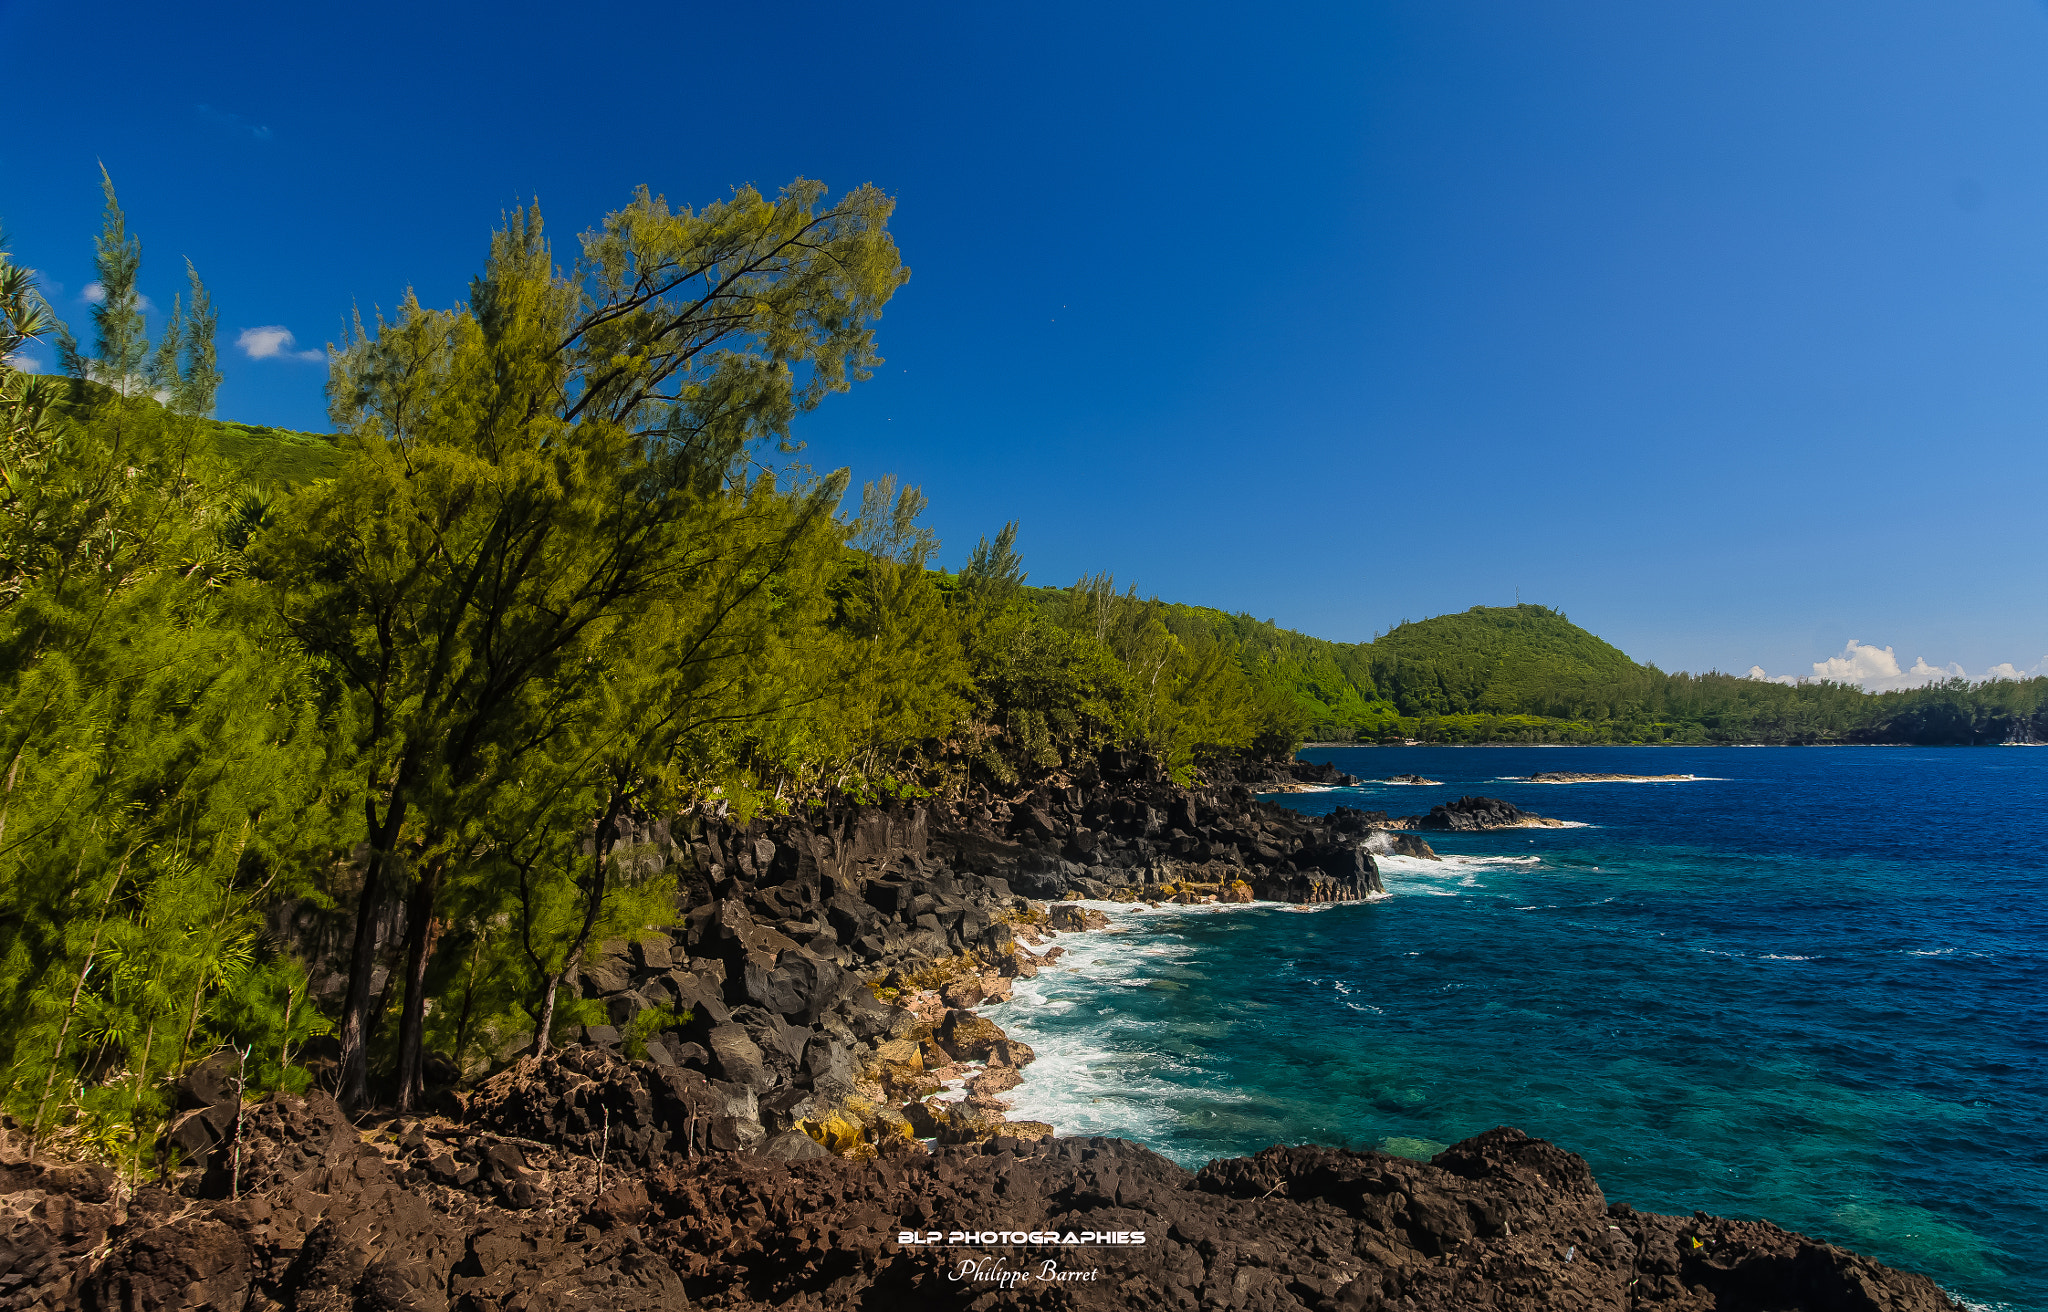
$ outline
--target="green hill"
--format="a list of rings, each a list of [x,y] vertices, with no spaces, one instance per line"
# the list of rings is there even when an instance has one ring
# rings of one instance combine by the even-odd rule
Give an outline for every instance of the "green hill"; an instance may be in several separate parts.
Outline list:
[[[1382,699],[1371,670],[1368,645],[1339,643],[1288,630],[1244,614],[1230,614],[1211,608],[1183,605],[1168,605],[1169,622],[1180,628],[1203,628],[1237,647],[1240,663],[1255,686],[1295,707],[1302,736],[1316,740],[1372,740],[1395,733],[1396,708]]]
[[[1348,644],[1312,637],[1245,615],[1196,606],[1172,605],[1166,610],[1176,630],[1204,630],[1236,647],[1241,665],[1256,686],[1295,708],[1303,737],[1321,741],[1381,741],[1419,737],[1457,741],[1606,741],[1612,734],[1583,724],[1628,716],[1644,702],[1644,687],[1666,678],[1550,609],[1536,605],[1485,607],[1403,624],[1371,643]],[[1634,740],[1655,732],[1646,725]]]
[[[1617,689],[1634,684],[1646,670],[1616,648],[1547,607],[1526,604],[1509,607],[1476,606],[1467,611],[1401,624],[1370,644],[1370,669],[1376,686],[1404,715],[1521,714],[1570,718],[1611,714]]]
[[[238,470],[246,480],[256,485],[295,485],[334,475],[345,457],[334,436],[214,419],[201,419],[209,452]],[[102,388],[98,383],[70,380],[53,407],[60,422],[80,422],[92,401],[89,394]],[[85,389],[85,397],[69,394],[75,388]]]
[[[335,474],[345,457],[333,436],[210,419],[214,453],[241,469],[251,482],[262,484],[301,484]]]

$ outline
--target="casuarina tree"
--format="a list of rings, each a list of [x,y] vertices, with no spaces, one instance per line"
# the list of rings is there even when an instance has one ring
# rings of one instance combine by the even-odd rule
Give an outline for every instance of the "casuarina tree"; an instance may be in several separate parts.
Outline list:
[[[626,625],[701,572],[705,505],[744,493],[756,453],[788,444],[792,418],[863,377],[877,361],[870,324],[907,275],[886,226],[893,202],[869,186],[829,201],[821,184],[798,180],[772,201],[748,188],[700,211],[674,210],[645,191],[583,238],[578,259],[558,268],[536,208],[511,216],[463,307],[434,311],[411,299],[337,352],[330,385],[331,409],[351,456],[338,477],[299,496],[258,546],[267,573],[285,583],[284,614],[304,645],[336,671],[358,726],[367,838],[340,1034],[340,1096],[352,1106],[366,1099],[381,907],[402,896],[407,905],[397,1092],[408,1103],[417,1089],[425,990],[444,887],[491,847],[482,825],[525,766],[593,711]]]

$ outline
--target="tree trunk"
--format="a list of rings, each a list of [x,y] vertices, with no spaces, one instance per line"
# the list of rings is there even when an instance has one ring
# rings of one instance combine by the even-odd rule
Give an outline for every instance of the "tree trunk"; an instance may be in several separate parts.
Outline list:
[[[280,1049],[280,1077],[279,1088],[282,1092],[290,1067],[290,1024],[297,997],[296,991],[288,988],[286,1006],[284,1011]],[[307,987],[310,989],[310,978]]]
[[[550,1049],[550,1039],[559,987],[565,976],[577,963],[573,960],[566,963],[563,971],[549,973],[545,978],[532,1053],[536,1056],[545,1056]]]
[[[556,1000],[561,980],[577,969],[601,913],[608,882],[608,858],[617,835],[618,821],[626,806],[628,795],[625,785],[614,782],[604,815],[595,831],[593,863],[589,881],[585,887],[585,914],[577,936],[565,958],[562,970],[547,974],[532,1052],[538,1057],[548,1051]]]
[[[146,1029],[144,1045],[131,1093],[129,1120],[138,1142],[132,1164],[129,1185],[132,1193],[136,1181],[139,1177],[141,1163],[140,1130],[139,1122],[140,1098],[146,1082],[154,1035],[155,1017],[152,1016]]]
[[[416,1111],[423,1092],[423,1027],[425,1012],[425,978],[442,926],[434,914],[446,861],[434,861],[417,881],[408,911],[409,940],[405,979],[405,998],[400,1021],[396,1107],[401,1115]]]
[[[367,1071],[371,985],[376,963],[376,917],[382,901],[383,878],[402,824],[406,805],[395,789],[382,825],[372,824],[372,846],[358,903],[355,933],[351,950],[349,982],[343,1004],[339,1032],[340,1062],[336,1098],[347,1110],[358,1110],[368,1102]]]
[[[489,935],[480,929],[473,942],[472,953],[464,993],[462,1008],[457,1025],[453,1056],[458,1068],[462,1067],[469,1030],[472,1020],[476,971],[482,948]]]

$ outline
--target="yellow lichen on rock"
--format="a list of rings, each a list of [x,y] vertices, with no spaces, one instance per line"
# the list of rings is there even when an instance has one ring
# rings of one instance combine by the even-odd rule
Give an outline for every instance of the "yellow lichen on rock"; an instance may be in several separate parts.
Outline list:
[[[806,1119],[798,1122],[799,1127],[810,1137],[835,1155],[850,1158],[870,1157],[874,1155],[874,1146],[868,1140],[864,1125],[842,1109],[830,1112],[814,1121]]]

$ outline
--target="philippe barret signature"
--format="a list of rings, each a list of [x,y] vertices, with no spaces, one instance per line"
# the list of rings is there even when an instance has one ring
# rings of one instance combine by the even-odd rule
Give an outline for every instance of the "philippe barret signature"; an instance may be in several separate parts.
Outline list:
[[[962,1260],[948,1275],[949,1280],[958,1282],[963,1280],[996,1283],[1000,1289],[1028,1282],[1092,1282],[1098,1278],[1099,1270],[1062,1270],[1056,1261],[1047,1258],[1033,1266],[1010,1268],[1006,1257]]]

